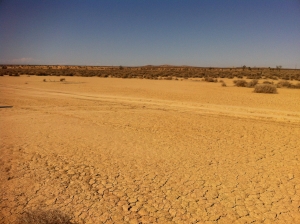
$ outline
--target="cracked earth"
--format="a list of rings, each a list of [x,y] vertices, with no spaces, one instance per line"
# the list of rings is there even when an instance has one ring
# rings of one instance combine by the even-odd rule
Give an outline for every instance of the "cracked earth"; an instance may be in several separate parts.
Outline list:
[[[229,86],[222,89],[221,84],[186,81],[129,80],[74,77],[66,77],[66,82],[43,82],[41,77],[5,77],[0,77],[0,106],[14,106],[10,108],[0,108],[1,119],[0,136],[0,223],[16,223],[25,212],[40,210],[57,210],[69,215],[73,223],[258,223],[300,223],[300,91],[291,89],[279,89],[279,94],[272,95],[252,93],[252,89]]]

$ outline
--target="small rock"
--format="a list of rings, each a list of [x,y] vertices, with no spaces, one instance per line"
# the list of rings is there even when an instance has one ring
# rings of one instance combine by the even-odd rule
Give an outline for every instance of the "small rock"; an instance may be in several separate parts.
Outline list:
[[[173,218],[174,216],[175,218],[176,212],[176,210],[172,209],[170,209],[169,212]]]
[[[128,211],[129,209],[129,205],[123,205],[122,207],[123,211]]]
[[[146,210],[147,209],[141,208],[143,209],[139,210],[138,214],[141,216],[145,216],[149,214]]]
[[[72,170],[68,170],[67,173],[67,174],[72,175],[76,173]]]
[[[294,175],[292,174],[288,174],[288,180],[292,180],[294,177]]]
[[[127,201],[130,203],[134,203],[138,200],[135,198],[131,198]]]
[[[139,208],[138,206],[133,206],[130,210],[130,211],[137,212]]]
[[[90,185],[93,185],[95,182],[94,178],[93,180],[92,178],[89,182]]]

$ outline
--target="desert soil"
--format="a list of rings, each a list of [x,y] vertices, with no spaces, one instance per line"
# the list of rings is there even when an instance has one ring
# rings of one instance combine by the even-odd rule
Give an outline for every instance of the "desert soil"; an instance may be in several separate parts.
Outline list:
[[[0,223],[15,223],[27,212],[56,210],[70,216],[74,223],[251,223],[300,223],[300,91],[292,89],[279,89],[277,94],[263,94],[253,93],[253,89],[233,87],[232,80],[225,80],[227,87],[221,87],[221,83],[209,83],[186,80],[182,81],[101,78],[95,77],[65,77],[67,82],[59,82],[60,77],[13,77],[5,76],[0,78],[0,151]],[[7,109],[1,106],[14,106]]]

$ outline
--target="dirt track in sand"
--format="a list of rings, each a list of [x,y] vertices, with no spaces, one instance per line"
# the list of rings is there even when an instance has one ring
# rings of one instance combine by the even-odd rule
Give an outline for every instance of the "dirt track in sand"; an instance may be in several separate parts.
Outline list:
[[[67,82],[42,82],[42,77],[6,77],[0,77],[0,106],[14,106],[10,108],[0,108],[1,120],[0,135],[1,139],[0,182],[1,189],[0,208],[0,223],[13,223],[25,211],[46,210],[58,210],[71,216],[75,223],[279,223],[300,223],[300,103],[300,90],[279,89],[279,94],[272,95],[252,93],[252,89],[232,87],[230,80],[226,81],[229,87],[223,88],[220,83],[209,83],[186,81],[129,80],[73,77],[66,77]]]

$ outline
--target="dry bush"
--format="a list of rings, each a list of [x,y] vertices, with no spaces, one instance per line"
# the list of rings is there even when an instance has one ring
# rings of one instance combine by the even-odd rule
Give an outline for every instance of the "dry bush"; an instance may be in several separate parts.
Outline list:
[[[292,85],[293,84],[288,81],[280,81],[277,83],[277,87],[280,88],[282,87],[291,88]]]
[[[223,81],[221,85],[222,87],[226,87],[227,86],[225,82]]]
[[[56,210],[52,210],[46,211],[37,210],[37,211],[26,212],[22,214],[17,223],[18,224],[72,224],[71,219],[68,215],[65,214],[60,211]]]
[[[247,81],[243,80],[234,80],[234,82],[235,86],[240,87],[247,87],[247,83],[248,85]]]
[[[214,79],[211,77],[206,77],[205,76],[204,81],[209,82],[214,82]]]
[[[44,72],[41,72],[36,75],[38,76],[47,76],[50,75]]]
[[[300,89],[300,83],[295,84],[295,85],[288,81],[281,81],[277,83],[277,88],[286,87],[284,88],[289,88]]]
[[[300,89],[300,82],[296,84],[295,83],[294,88]]]
[[[259,84],[255,86],[254,92],[257,93],[269,93],[273,94],[277,93],[277,89],[275,85],[269,84]]]
[[[256,79],[252,80],[245,85],[250,88],[252,87],[255,87],[258,83],[258,81],[259,80]]]
[[[274,84],[274,82],[267,81],[263,81],[263,84]]]
[[[218,82],[218,81],[215,77],[215,79],[211,77],[206,77],[205,76],[204,81],[209,82]]]

